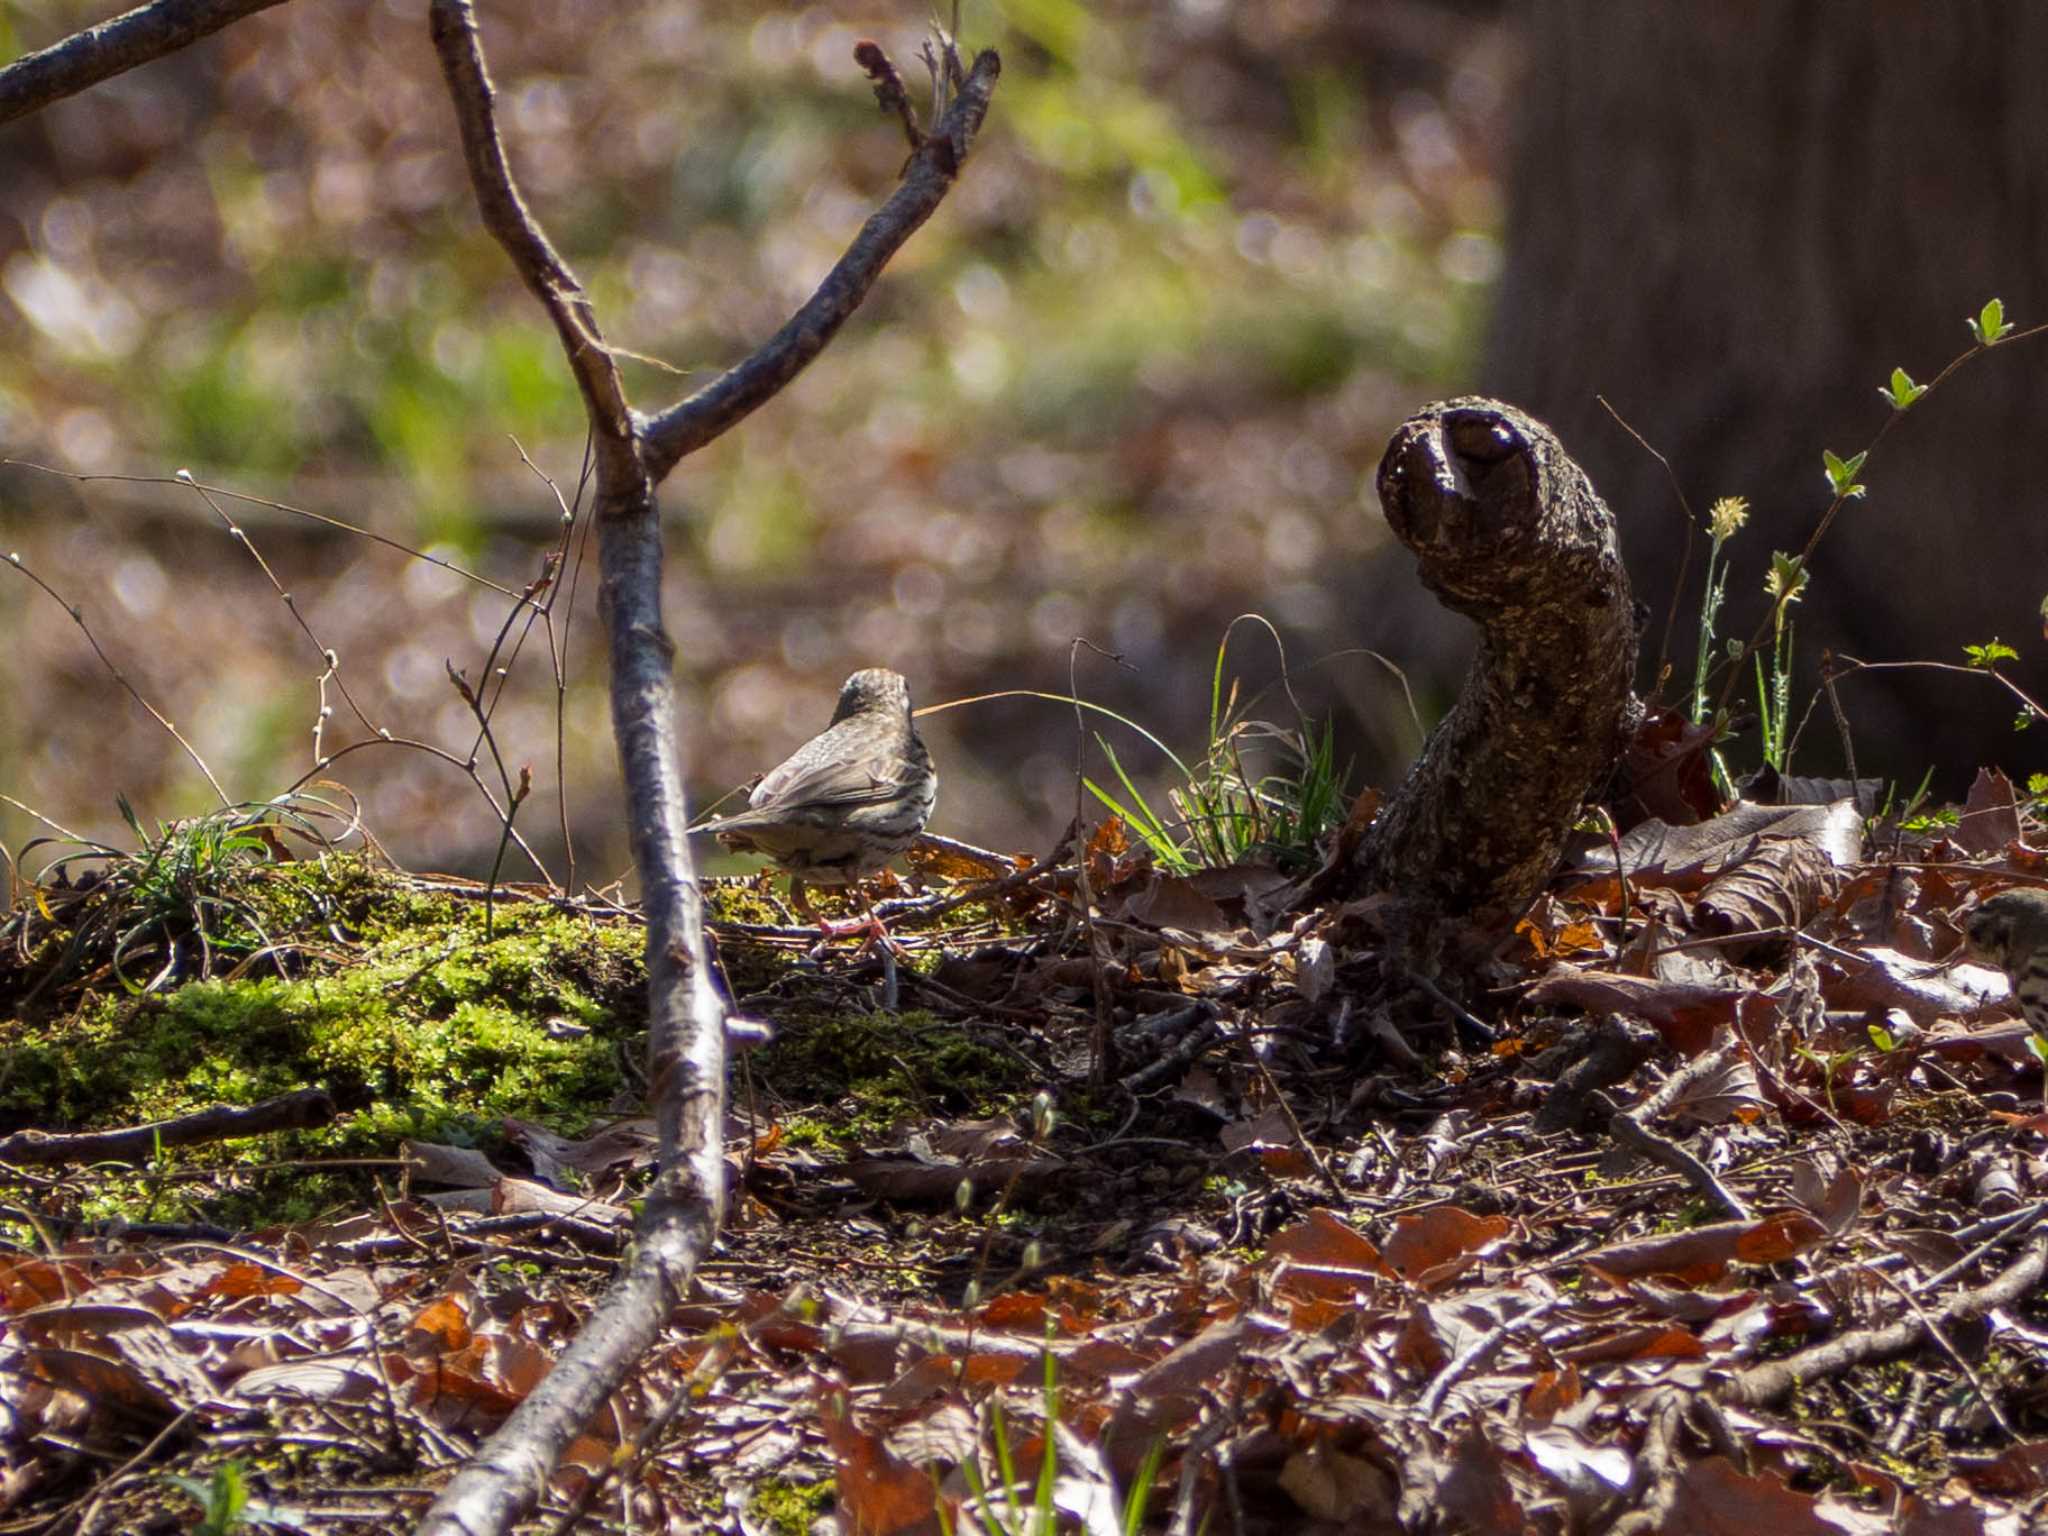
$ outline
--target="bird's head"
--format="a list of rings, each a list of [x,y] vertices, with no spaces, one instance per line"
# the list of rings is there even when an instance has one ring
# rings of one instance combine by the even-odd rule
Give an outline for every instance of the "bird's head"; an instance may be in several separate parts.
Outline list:
[[[884,668],[870,668],[854,672],[842,686],[831,722],[836,724],[856,714],[885,710],[909,714],[910,700],[906,681],[900,673]]]
[[[1972,953],[2002,968],[2009,968],[2015,960],[2022,960],[2048,944],[2048,892],[2027,888],[2015,888],[1998,893],[1979,904],[1964,920],[1965,937]]]

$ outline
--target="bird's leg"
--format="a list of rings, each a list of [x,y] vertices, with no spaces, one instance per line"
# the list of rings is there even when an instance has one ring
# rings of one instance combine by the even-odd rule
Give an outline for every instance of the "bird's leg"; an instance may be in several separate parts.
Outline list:
[[[871,907],[862,919],[846,922],[836,922],[822,915],[811,902],[802,880],[798,877],[791,876],[791,904],[805,921],[816,925],[820,934],[819,947],[835,939],[858,935],[863,937],[862,955],[872,949],[877,939],[893,944]]]
[[[822,926],[824,922],[811,902],[802,878],[792,874],[790,881],[790,899],[791,905],[800,917],[807,922],[818,923]]]
[[[863,916],[858,919],[840,922],[819,918],[818,925],[825,939],[860,936],[863,940],[860,953],[865,955],[873,951],[878,943],[898,955],[906,953],[889,933],[884,923],[875,912],[873,902],[865,901]]]

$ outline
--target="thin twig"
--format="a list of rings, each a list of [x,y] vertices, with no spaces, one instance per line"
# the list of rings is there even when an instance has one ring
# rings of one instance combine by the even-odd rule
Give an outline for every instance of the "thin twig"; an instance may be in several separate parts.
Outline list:
[[[10,553],[6,558],[9,564],[42,590],[62,607],[84,635],[103,665],[124,691],[168,733],[198,768],[225,807],[233,803],[199,753],[170,720],[149,703],[108,655],[86,622],[81,607],[68,602],[39,575],[23,563],[18,553]]]
[[[956,100],[938,126],[914,154],[895,193],[867,222],[812,296],[772,338],[747,359],[645,424],[648,467],[658,480],[681,458],[723,433],[778,393],[826,347],[864,298],[891,257],[934,212],[959,175],[968,148],[979,131],[1000,72],[1000,60],[992,50],[976,57]]]
[[[1652,683],[1653,697],[1661,691],[1663,681],[1670,664],[1670,646],[1676,618],[1683,599],[1695,545],[1697,522],[1681,484],[1667,457],[1657,449],[1602,395],[1596,394],[1595,400],[1662,468],[1679,508],[1685,533],[1685,539],[1679,570],[1672,589],[1659,645],[1659,656]]]
[[[650,421],[634,414],[587,296],[521,201],[499,137],[494,100],[470,0],[431,0],[431,33],[461,129],[466,164],[482,218],[555,324],[585,404],[591,438],[592,496],[610,656],[613,725],[626,786],[626,817],[643,893],[649,989],[648,1071],[660,1161],[631,1249],[611,1287],[550,1371],[441,1493],[417,1529],[421,1536],[463,1536],[509,1528],[536,1503],[564,1449],[652,1344],[720,1229],[725,1205],[726,1008],[707,957],[703,900],[691,857],[672,678],[675,650],[661,617],[662,551],[655,488],[679,459],[763,404],[829,341],[892,254],[950,189],[1001,67],[992,53],[977,61],[971,88],[912,160],[902,188],[868,223],[826,283],[776,339],[693,397]]]

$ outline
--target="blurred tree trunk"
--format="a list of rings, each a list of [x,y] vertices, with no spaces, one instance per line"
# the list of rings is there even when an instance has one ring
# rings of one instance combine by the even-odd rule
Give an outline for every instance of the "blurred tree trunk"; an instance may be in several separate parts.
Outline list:
[[[1669,460],[1697,515],[1718,495],[1747,495],[1757,515],[1732,547],[1730,631],[1747,637],[1763,610],[1761,580],[1771,549],[1799,549],[1827,501],[1821,450],[1847,455],[1869,441],[1888,409],[1876,392],[1896,363],[1924,382],[1971,342],[1964,320],[1995,295],[2021,327],[2048,318],[2048,95],[2037,77],[2048,52],[2048,9],[1991,0],[1879,0],[1846,9],[1805,1],[1538,0],[1528,6],[1505,267],[1482,386],[1548,422],[1568,442],[1616,512],[1633,585],[1654,613],[1644,640],[1645,668],[1655,666],[1686,533],[1663,469],[1596,404],[1601,393]],[[2038,607],[2048,587],[2048,493],[2030,449],[2048,418],[2048,349],[2030,342],[1975,362],[1895,428],[1863,473],[1870,495],[1847,508],[1820,548],[1799,622],[1798,705],[1814,688],[1822,645],[1873,660],[1962,660],[1961,645],[1998,635],[2023,651],[2015,677],[2048,687]],[[2048,768],[2048,730],[2015,737],[2010,696],[1928,672],[1869,674],[1842,685],[1860,769],[1914,779],[1930,763],[1954,783],[1981,761]],[[1689,682],[1705,549],[1698,536],[1671,643],[1680,688]],[[1807,730],[1800,766],[1840,765],[1825,706]]]

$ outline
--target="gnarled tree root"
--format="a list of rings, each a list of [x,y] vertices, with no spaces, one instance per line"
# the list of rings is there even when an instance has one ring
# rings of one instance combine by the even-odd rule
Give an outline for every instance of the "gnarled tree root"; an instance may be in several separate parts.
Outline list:
[[[1360,844],[1343,886],[1395,893],[1411,927],[1449,918],[1510,925],[1544,886],[1579,809],[1607,776],[1640,713],[1630,689],[1637,651],[1637,620],[1610,513],[1587,477],[1546,426],[1509,405],[1476,397],[1432,404],[1398,429],[1382,461],[1376,484],[1392,531],[1418,556],[1420,577],[1442,602],[1480,625],[1480,648],[1454,708],[1431,734],[1405,782]]]

